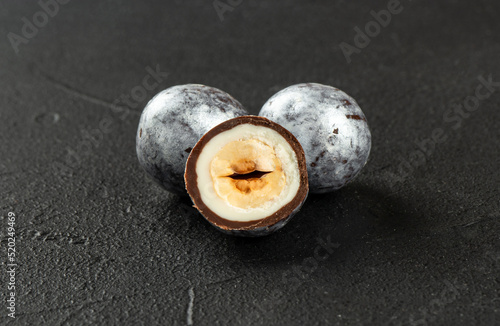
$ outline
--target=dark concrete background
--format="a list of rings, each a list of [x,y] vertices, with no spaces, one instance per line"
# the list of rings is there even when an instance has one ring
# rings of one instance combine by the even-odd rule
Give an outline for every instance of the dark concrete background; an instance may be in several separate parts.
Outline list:
[[[342,41],[354,45],[355,26],[362,28],[373,19],[369,11],[387,9],[387,1],[266,1],[244,0],[220,20],[211,1],[72,1],[59,7],[59,12],[44,22],[37,2],[5,1],[0,5],[0,131],[1,148],[0,157],[2,259],[0,324],[216,325],[492,325],[500,323],[499,123],[500,86],[492,86],[492,94],[472,112],[449,112],[474,95],[481,76],[500,82],[500,1],[401,1],[402,9],[348,64],[339,46]],[[310,197],[299,215],[278,233],[259,239],[234,238],[221,234],[201,218],[187,200],[166,193],[150,181],[138,165],[135,153],[135,134],[141,109],[156,92],[176,84],[200,83],[226,90],[255,114],[269,97],[286,86],[302,82],[317,82],[339,87],[357,100],[367,116],[374,139],[370,160],[358,178],[351,184],[335,193]],[[17,275],[17,307],[15,323],[6,315],[7,212],[16,213]],[[149,67],[169,73],[144,97],[139,89]],[[22,27],[35,15],[41,26],[36,34],[23,36]],[[10,32],[25,38],[15,52],[8,37]],[[432,146],[428,140],[435,133],[447,139]],[[318,246],[320,241],[329,242],[329,253]],[[136,100],[123,102],[134,91]],[[416,144],[425,141],[425,154]],[[317,253],[329,256],[320,261]]]

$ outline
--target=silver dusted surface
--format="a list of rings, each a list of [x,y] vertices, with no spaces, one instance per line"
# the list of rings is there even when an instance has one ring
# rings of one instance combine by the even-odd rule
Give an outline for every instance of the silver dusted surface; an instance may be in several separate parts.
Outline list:
[[[302,145],[306,155],[310,188],[311,193],[323,193],[339,189],[350,181],[358,174],[365,164],[369,156],[371,145],[371,135],[364,115],[359,106],[353,98],[340,90],[330,86],[310,83],[290,86],[271,97],[264,105],[258,114],[280,124],[292,132]]]
[[[157,94],[146,106],[141,116],[136,137],[136,149],[138,158],[141,165],[148,174],[168,191],[183,195],[187,195],[184,184],[184,171],[186,162],[191,150],[199,139],[211,128],[227,120],[247,113],[241,104],[228,94],[216,88],[194,84],[188,84],[171,87]]]

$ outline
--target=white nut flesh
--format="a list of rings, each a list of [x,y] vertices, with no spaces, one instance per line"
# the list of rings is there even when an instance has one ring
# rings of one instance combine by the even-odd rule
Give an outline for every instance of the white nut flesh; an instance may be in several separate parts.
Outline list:
[[[286,139],[273,129],[251,124],[241,124],[229,130],[220,133],[206,143],[196,162],[197,181],[201,198],[207,207],[219,216],[227,220],[244,222],[260,220],[271,215],[290,202],[296,195],[300,186],[300,173],[296,154]]]

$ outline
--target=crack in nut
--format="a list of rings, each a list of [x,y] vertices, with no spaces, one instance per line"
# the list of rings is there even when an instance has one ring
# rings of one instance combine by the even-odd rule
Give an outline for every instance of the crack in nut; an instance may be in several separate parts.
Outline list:
[[[216,194],[233,206],[246,209],[248,208],[257,207],[279,195],[284,188],[286,179],[279,160],[274,152],[274,148],[257,139],[249,139],[243,140],[233,141],[222,147],[212,160],[210,167],[210,171]]]
[[[236,173],[230,176],[229,177],[235,180],[242,180],[259,179],[265,175],[269,173],[271,173],[271,171],[256,171],[258,170],[249,173],[243,174]]]

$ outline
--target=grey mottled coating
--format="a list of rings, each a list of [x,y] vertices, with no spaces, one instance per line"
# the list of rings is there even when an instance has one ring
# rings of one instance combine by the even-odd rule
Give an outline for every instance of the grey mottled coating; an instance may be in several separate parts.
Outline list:
[[[323,193],[333,191],[342,187],[354,178],[364,166],[368,158],[371,146],[371,136],[366,119],[359,106],[353,98],[336,88],[319,84],[310,83],[291,86],[279,92],[270,98],[264,105],[259,114],[287,128],[300,142],[305,152],[307,164],[310,190],[313,193]]]
[[[187,196],[184,183],[184,171],[187,158],[191,150],[199,139],[211,128],[231,118],[248,114],[241,104],[230,95],[218,89],[202,85],[192,84],[171,87],[162,91],[149,101],[142,113],[137,131],[136,142],[136,150],[140,164],[148,174],[152,176],[155,181],[171,192]]]

